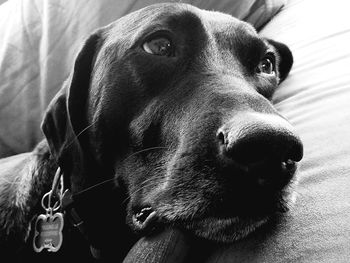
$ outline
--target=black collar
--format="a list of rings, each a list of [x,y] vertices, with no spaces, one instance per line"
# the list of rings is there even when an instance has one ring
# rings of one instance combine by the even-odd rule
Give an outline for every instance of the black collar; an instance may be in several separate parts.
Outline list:
[[[65,223],[65,227],[73,227],[79,230],[82,235],[90,246],[90,250],[93,257],[97,259],[113,258],[116,262],[124,257],[138,238],[134,235],[125,222],[126,214],[126,203],[127,199],[124,191],[113,178],[104,181],[87,188],[77,193],[72,193],[69,187],[69,176],[63,174],[58,167],[53,182],[51,192],[56,193],[56,189],[60,187],[66,189],[60,189],[61,211],[64,215]],[[63,176],[65,180],[63,184]]]

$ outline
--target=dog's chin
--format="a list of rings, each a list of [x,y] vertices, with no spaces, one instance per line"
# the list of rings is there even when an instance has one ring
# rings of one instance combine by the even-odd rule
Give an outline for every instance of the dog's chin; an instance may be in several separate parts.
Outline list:
[[[231,217],[210,217],[212,216],[190,220],[168,221],[168,220],[159,218],[155,211],[151,211],[142,223],[136,220],[134,215],[132,220],[134,231],[145,234],[156,229],[161,225],[165,224],[176,225],[187,230],[200,238],[216,242],[225,243],[231,243],[245,237],[267,222],[270,216],[266,215],[266,216],[243,217],[239,216]]]
[[[274,202],[270,203],[264,207],[262,203],[253,207],[248,208],[246,211],[238,215],[222,215],[224,216],[209,215],[201,217],[197,217],[196,219],[180,223],[187,229],[192,232],[197,236],[205,239],[217,242],[230,243],[244,238],[266,223],[273,218],[279,217],[286,213],[292,205],[293,201],[291,199],[292,195],[285,195],[280,195]]]
[[[255,218],[243,218],[238,216],[236,217],[228,218],[224,218],[208,217],[200,220],[192,221],[183,225],[187,229],[192,232],[197,236],[205,239],[217,242],[227,243],[231,243],[235,241],[239,240],[245,237],[254,231],[259,227],[268,221],[269,217],[267,216],[263,216]]]
[[[190,219],[189,218],[170,220],[168,218],[160,216],[157,212],[150,208],[144,209],[142,210],[146,213],[140,217],[146,216],[142,222],[138,221],[138,216],[133,215],[133,227],[137,232],[145,234],[158,228],[163,225],[171,225],[180,227],[192,233],[196,236],[207,240],[222,243],[231,243],[245,237],[267,222],[271,218],[274,213],[269,213],[257,215],[243,216],[221,216],[223,217],[215,216],[200,216]]]

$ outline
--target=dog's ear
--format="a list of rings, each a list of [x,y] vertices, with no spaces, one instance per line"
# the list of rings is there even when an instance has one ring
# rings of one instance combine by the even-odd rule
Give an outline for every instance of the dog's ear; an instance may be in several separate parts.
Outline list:
[[[278,65],[277,65],[280,82],[281,82],[286,78],[290,71],[293,64],[293,56],[291,51],[288,46],[282,43],[269,39],[267,39],[267,40],[271,46],[272,45],[278,53],[279,59],[276,61],[278,61]]]
[[[50,151],[58,163],[65,174],[70,177],[71,185],[73,192],[84,185],[85,176],[80,176],[89,168],[87,168],[91,162],[87,149],[85,149],[87,139],[83,132],[88,126],[87,118],[85,112],[90,83],[90,79],[94,61],[101,43],[101,32],[96,32],[87,39],[76,58],[73,70],[69,78],[65,83],[60,91],[58,92],[49,105],[41,126],[44,134],[49,145]]]

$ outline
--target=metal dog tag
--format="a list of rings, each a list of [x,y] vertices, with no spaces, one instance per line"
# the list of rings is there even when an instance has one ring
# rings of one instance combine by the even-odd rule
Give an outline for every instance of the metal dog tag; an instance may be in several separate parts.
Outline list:
[[[57,212],[53,214],[51,213],[44,214],[40,214],[37,218],[35,224],[33,243],[33,247],[35,252],[40,252],[45,249],[50,252],[57,252],[60,248],[62,244],[63,237],[62,232],[64,221],[62,213]]]

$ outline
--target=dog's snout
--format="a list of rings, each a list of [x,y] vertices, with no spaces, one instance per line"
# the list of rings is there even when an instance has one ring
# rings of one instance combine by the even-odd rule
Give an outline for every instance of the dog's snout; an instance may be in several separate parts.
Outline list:
[[[288,122],[277,116],[276,117],[260,118],[249,118],[243,119],[237,123],[224,126],[217,131],[217,139],[219,147],[219,152],[223,159],[234,163],[248,171],[253,171],[260,174],[264,173],[268,174],[272,170],[280,169],[282,171],[295,169],[295,163],[301,160],[303,155],[303,148],[300,138],[293,133]]]

